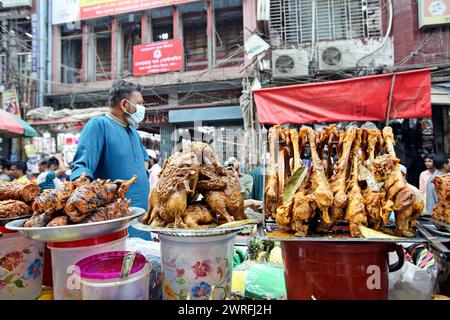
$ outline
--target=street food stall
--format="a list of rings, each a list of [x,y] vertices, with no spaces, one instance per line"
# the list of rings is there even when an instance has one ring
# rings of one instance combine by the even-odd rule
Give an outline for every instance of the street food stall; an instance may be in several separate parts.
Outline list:
[[[329,82],[255,90],[254,94],[260,122],[267,125],[275,125],[270,128],[267,146],[270,156],[266,161],[266,172],[264,206],[266,220],[264,238],[282,241],[287,299],[388,299],[389,274],[402,268],[404,261],[403,247],[398,244],[415,243],[428,243],[428,239],[421,230],[418,220],[421,216],[424,205],[420,196],[407,182],[400,169],[400,163],[394,148],[396,142],[389,121],[393,119],[425,118],[431,116],[430,89],[430,70],[416,70]],[[354,123],[364,121],[385,121],[385,128],[360,128]],[[375,265],[381,276],[377,288],[368,285]],[[388,252],[397,252],[396,264],[389,264]],[[322,125],[320,130],[311,128],[313,123],[334,123],[330,125]],[[347,127],[341,126],[341,122],[354,122]],[[307,168],[303,163],[312,163]]]
[[[66,181],[56,189],[41,192],[35,184],[18,185],[13,183],[0,184],[0,299],[33,299],[48,295],[47,290],[41,293],[42,280],[46,268],[52,277],[52,298],[60,300],[95,299],[125,299],[138,300],[159,299],[158,289],[164,300],[230,300],[238,290],[247,299],[372,299],[383,300],[396,297],[417,292],[416,298],[429,299],[434,291],[430,286],[436,277],[408,263],[404,248],[413,245],[431,251],[439,265],[438,274],[442,295],[448,282],[443,271],[448,264],[449,199],[448,174],[433,180],[439,200],[430,219],[421,218],[424,202],[403,176],[394,146],[396,142],[389,120],[399,118],[430,117],[430,76],[429,69],[323,83],[258,90],[254,92],[260,122],[269,126],[263,206],[264,212],[262,227],[256,228],[258,221],[246,212],[238,174],[233,168],[224,166],[215,150],[208,144],[183,140],[181,147],[167,160],[149,197],[149,211],[132,206],[125,194],[137,177],[128,180],[89,180],[83,175],[75,181]],[[135,241],[130,246],[128,226],[158,235],[159,242]],[[236,252],[237,235],[250,230],[255,232],[248,240],[247,254],[252,262],[242,264],[245,254]],[[345,121],[387,121],[383,128],[338,125]],[[418,272],[423,276],[421,283],[412,282],[413,291],[406,276]],[[50,248],[51,260],[44,258],[44,246]],[[317,122],[333,123],[314,128],[310,125]]]

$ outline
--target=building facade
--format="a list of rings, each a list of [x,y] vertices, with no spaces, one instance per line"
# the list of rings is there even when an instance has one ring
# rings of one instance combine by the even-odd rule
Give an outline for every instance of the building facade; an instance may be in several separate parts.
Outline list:
[[[32,78],[32,73],[37,71],[35,61],[32,54],[34,45],[33,36],[33,26],[32,15],[34,8],[34,3],[30,0],[2,0],[0,4],[0,105],[3,109],[16,115],[22,117],[30,107],[36,105],[35,96],[36,84]],[[20,140],[0,137],[0,156],[17,160],[21,157],[21,149]]]
[[[244,42],[256,29],[256,0],[214,0],[200,1],[178,0],[168,1],[161,5],[135,6],[121,7],[121,1],[110,1],[110,7],[102,7],[101,0],[97,6],[85,8],[77,1],[63,1],[58,5],[51,1],[42,0],[42,17],[47,17],[47,29],[41,33],[51,44],[47,51],[49,60],[47,85],[43,96],[44,104],[51,106],[56,110],[66,108],[87,108],[107,106],[107,94],[114,80],[121,79],[142,85],[147,115],[140,129],[160,136],[162,158],[166,159],[172,152],[180,138],[190,136],[206,140],[217,134],[224,138],[222,147],[226,149],[232,145],[238,155],[240,150],[238,141],[243,121],[239,101],[242,91],[242,80],[249,75],[248,70],[243,70],[244,60]],[[71,16],[70,5],[79,7],[79,16]]]

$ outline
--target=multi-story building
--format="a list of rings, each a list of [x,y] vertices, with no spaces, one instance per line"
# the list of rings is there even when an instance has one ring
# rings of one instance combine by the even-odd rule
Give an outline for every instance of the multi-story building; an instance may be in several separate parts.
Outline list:
[[[31,76],[36,67],[33,63],[32,55],[33,39],[32,22],[33,0],[4,0],[0,2],[0,106],[6,110],[19,116],[23,116],[26,109],[35,104],[34,95],[35,86]],[[5,138],[2,134],[0,138],[0,157],[10,157],[14,160],[20,159],[20,145],[18,139]]]
[[[236,153],[240,152],[238,140],[241,135],[243,119],[239,101],[242,90],[242,81],[250,71],[243,69],[244,55],[244,42],[256,29],[256,0],[209,0],[129,1],[124,6],[123,1],[90,1],[87,7],[83,1],[56,1],[38,0],[37,12],[38,18],[47,21],[47,25],[41,24],[40,36],[48,41],[49,46],[40,59],[48,58],[47,78],[42,91],[44,100],[40,106],[45,104],[57,109],[107,106],[107,94],[114,80],[123,79],[142,85],[148,114],[140,129],[160,135],[162,157],[167,158],[174,148],[179,135],[204,135],[225,132],[223,142],[235,149]]]
[[[450,154],[450,38],[450,0],[433,1],[427,0],[399,0],[393,2],[394,14],[394,21],[392,30],[395,41],[395,65],[399,68],[436,68],[432,73],[432,98],[433,140],[429,142],[434,144],[434,152]]]

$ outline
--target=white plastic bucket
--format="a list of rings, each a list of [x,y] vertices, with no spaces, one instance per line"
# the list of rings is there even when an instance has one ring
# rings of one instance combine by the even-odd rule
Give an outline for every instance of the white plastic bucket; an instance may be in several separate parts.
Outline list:
[[[126,228],[107,235],[96,238],[71,242],[49,243],[48,247],[51,251],[54,300],[81,300],[82,298],[80,278],[75,273],[75,264],[82,259],[95,254],[111,251],[123,251],[126,247],[126,240],[128,236],[128,232]]]
[[[149,278],[151,270],[150,266],[146,259],[142,254],[136,253],[136,258],[134,266],[128,277],[121,279],[120,274],[123,259],[128,252],[126,251],[107,252],[85,258],[77,263],[77,272],[81,279],[83,300],[149,300],[149,290],[150,280]]]
[[[161,260],[164,277],[163,290],[163,294],[164,300],[226,300],[230,295],[232,279],[232,267],[234,248],[235,234],[210,237],[177,237],[162,235],[158,235],[161,242]]]
[[[44,252],[45,244],[41,242],[26,239],[16,232],[9,231],[0,226],[2,234],[0,238],[0,300],[33,300],[38,297],[42,289],[43,270],[44,258]]]

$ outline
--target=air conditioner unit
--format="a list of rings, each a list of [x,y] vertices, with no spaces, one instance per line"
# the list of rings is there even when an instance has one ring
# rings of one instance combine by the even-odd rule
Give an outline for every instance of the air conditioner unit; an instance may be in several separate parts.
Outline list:
[[[309,76],[309,55],[307,51],[303,49],[299,48],[300,49],[280,49],[272,51],[272,69],[273,77],[276,78],[290,77]]]
[[[324,42],[319,43],[318,48],[318,52],[319,70],[339,70],[365,66],[374,68],[382,66],[393,66],[393,50],[392,39],[388,38],[387,40],[379,50],[375,50],[381,46],[382,38],[371,38],[364,41],[360,40],[347,40]]]

